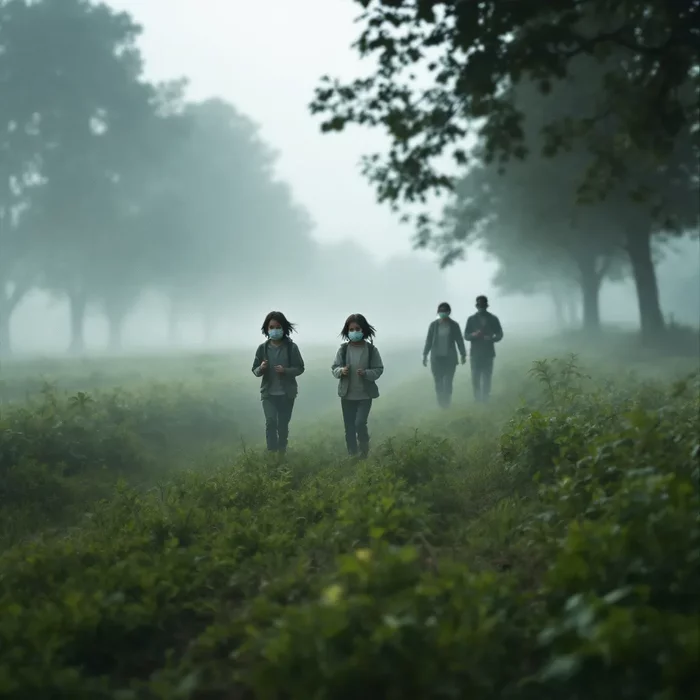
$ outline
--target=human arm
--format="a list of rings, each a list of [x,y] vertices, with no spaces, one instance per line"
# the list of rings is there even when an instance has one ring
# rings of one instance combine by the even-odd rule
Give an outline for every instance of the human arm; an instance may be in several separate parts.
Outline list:
[[[382,376],[384,369],[382,359],[378,349],[375,346],[372,355],[372,362],[371,367],[368,367],[364,372],[364,377],[371,381],[375,381]]]
[[[285,372],[288,376],[297,377],[304,373],[305,367],[303,359],[298,347],[295,343],[292,347],[292,353],[291,355],[292,365],[286,368]]]
[[[455,334],[460,358],[464,359],[467,354],[465,343],[461,333],[458,324],[456,329],[457,331]]]
[[[502,340],[504,335],[502,327],[499,318],[494,315],[493,320],[494,332],[491,339],[494,343],[498,342]]]
[[[343,375],[344,365],[343,360],[343,356],[342,352],[343,348],[341,347],[337,352],[333,363],[331,368],[333,376],[339,380]]]
[[[474,332],[474,325],[472,317],[469,317],[467,320],[463,337],[466,340],[471,340]]]
[[[252,373],[257,377],[261,377],[267,369],[267,365],[265,363],[264,356],[263,345],[260,345],[256,351],[252,368]]]
[[[434,321],[429,326],[424,346],[423,355],[424,361],[428,356],[432,347],[434,335]]]

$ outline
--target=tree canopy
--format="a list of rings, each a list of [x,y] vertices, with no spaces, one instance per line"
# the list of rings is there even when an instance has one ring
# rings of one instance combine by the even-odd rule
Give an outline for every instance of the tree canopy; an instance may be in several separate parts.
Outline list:
[[[194,313],[204,307],[215,312],[250,291],[266,267],[266,251],[276,249],[287,264],[298,265],[313,247],[310,218],[274,174],[276,155],[258,136],[256,125],[223,100],[189,104],[184,97],[184,80],[158,85],[146,80],[137,41],[141,29],[128,15],[86,0],[47,1],[2,0],[0,30],[0,164],[0,348],[9,348],[9,317],[28,290],[41,287],[70,302],[72,349],[82,351],[84,321],[89,308],[97,308],[108,317],[113,346],[119,346],[123,319],[148,289],[159,291]]]
[[[196,318],[209,336],[220,322],[240,319],[243,308],[277,299],[293,308],[317,300],[322,286],[336,300],[344,295],[345,262],[312,238],[314,224],[308,212],[296,202],[290,187],[276,176],[277,154],[261,137],[257,125],[229,102],[216,98],[197,103],[187,99],[187,82],[178,79],[158,84],[147,79],[138,43],[141,29],[128,14],[116,12],[105,3],[77,0],[0,0],[0,331],[0,354],[10,351],[10,317],[28,293],[37,289],[53,295],[69,307],[71,350],[83,351],[85,319],[96,313],[107,320],[111,348],[120,348],[126,319],[139,304],[156,298],[172,341],[176,343],[182,323]],[[360,301],[366,304],[381,297],[380,283],[390,277],[397,293],[409,295],[418,289],[438,295],[442,280],[427,262],[398,260],[382,265],[369,260],[367,252],[359,248],[355,257],[372,276],[365,279]],[[337,305],[317,311],[337,313]]]
[[[513,102],[511,89],[525,79],[535,81],[544,95],[550,91],[553,83],[569,77],[576,59],[584,56],[604,66],[595,89],[596,99],[574,120],[552,118],[545,147],[554,153],[574,139],[587,139],[601,119],[615,126],[615,149],[596,151],[588,175],[609,184],[627,174],[630,153],[655,160],[672,154],[683,129],[692,129],[694,146],[698,147],[698,93],[697,46],[700,22],[700,1],[670,4],[662,0],[627,0],[616,4],[601,0],[566,0],[557,3],[448,0],[355,0],[364,9],[358,21],[363,29],[354,46],[362,58],[375,57],[378,65],[373,75],[345,83],[325,77],[311,105],[311,111],[325,115],[324,130],[340,130],[350,123],[382,127],[392,140],[388,155],[367,158],[367,174],[376,183],[380,199],[415,201],[434,189],[449,188],[452,180],[438,167],[437,158],[449,152],[459,165],[468,160],[464,140],[471,135],[480,138],[487,159],[502,162],[527,155],[522,111]]]
[[[354,46],[360,56],[377,60],[372,74],[346,83],[324,77],[309,108],[323,117],[321,129],[332,133],[352,123],[385,130],[391,142],[386,153],[366,155],[363,171],[376,188],[378,199],[407,212],[412,204],[428,202],[428,196],[448,190],[457,201],[448,206],[447,221],[440,222],[422,212],[416,218],[419,245],[432,245],[440,249],[443,265],[457,260],[478,230],[480,237],[500,235],[507,226],[504,207],[518,211],[521,246],[549,252],[581,242],[580,254],[616,248],[628,257],[636,284],[642,329],[648,338],[660,332],[664,325],[652,258],[652,235],[697,227],[698,154],[700,150],[700,70],[697,48],[700,37],[700,2],[674,3],[634,0],[614,4],[601,0],[566,0],[557,3],[426,0],[357,0],[363,9],[359,22],[363,30]],[[559,233],[546,243],[534,239],[546,231]],[[563,219],[578,221],[579,237]],[[506,172],[506,181],[497,184],[497,174]],[[465,177],[461,172],[465,167],[474,169]],[[455,211],[462,217],[455,227]],[[482,212],[475,219],[475,204]]]

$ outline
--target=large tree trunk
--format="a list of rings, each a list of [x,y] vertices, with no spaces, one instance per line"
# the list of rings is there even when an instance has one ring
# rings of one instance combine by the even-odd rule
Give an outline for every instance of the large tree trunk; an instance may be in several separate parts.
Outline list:
[[[108,325],[108,348],[110,352],[117,353],[121,352],[123,345],[123,330],[126,314],[122,312],[110,309],[106,314]]]
[[[567,290],[565,299],[566,317],[566,322],[568,326],[572,328],[578,326],[580,323],[580,315],[579,311],[580,307],[578,299],[572,290]]]
[[[563,329],[566,325],[564,309],[564,301],[562,297],[561,290],[556,283],[552,283],[550,286],[550,296],[553,306],[555,322],[557,329]]]
[[[579,273],[579,279],[582,295],[583,317],[583,330],[589,333],[599,333],[601,329],[600,316],[599,296],[601,283],[601,276],[597,268],[596,261],[596,257],[591,255],[582,255],[578,261]]]
[[[11,293],[7,294],[5,285],[0,284],[0,357],[9,357],[12,353],[11,330],[10,324],[13,313],[21,301],[30,289],[29,285],[15,285]]]
[[[79,355],[85,352],[84,329],[87,306],[86,296],[79,292],[73,292],[68,295],[70,320],[70,340],[69,353]]]
[[[651,231],[647,228],[627,229],[626,242],[633,273],[638,300],[642,340],[646,344],[652,343],[664,333],[665,323],[661,308],[656,271],[652,256],[651,243]]]

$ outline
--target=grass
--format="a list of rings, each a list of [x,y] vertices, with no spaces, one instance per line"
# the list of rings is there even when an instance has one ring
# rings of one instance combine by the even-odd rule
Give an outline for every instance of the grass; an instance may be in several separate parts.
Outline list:
[[[325,353],[309,354],[287,462],[281,463],[262,452],[262,415],[247,357],[210,357],[19,365],[5,369],[5,404],[0,417],[0,695],[9,698],[293,698],[487,698],[692,697],[700,688],[697,666],[700,561],[698,408],[697,359],[612,358],[598,343],[577,359],[566,358],[563,345],[529,346],[512,342],[499,353],[493,403],[476,407],[469,397],[466,367],[458,372],[454,407],[437,411],[429,376],[408,352],[383,350],[388,373],[371,418],[373,454],[365,464],[344,457],[339,406]],[[48,392],[36,378],[38,366],[59,384]]]

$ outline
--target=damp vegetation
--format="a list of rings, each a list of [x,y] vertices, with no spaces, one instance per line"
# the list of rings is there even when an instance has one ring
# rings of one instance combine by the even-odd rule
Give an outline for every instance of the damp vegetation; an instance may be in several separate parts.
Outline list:
[[[186,358],[162,363],[156,383],[125,379],[140,369],[123,362],[124,388],[90,388],[96,372],[83,376],[68,362],[56,384],[18,398],[26,367],[16,365],[6,383],[17,391],[0,412],[0,693],[4,697],[137,698],[355,698],[367,692],[376,697],[691,697],[698,688],[699,491],[698,380],[691,362],[637,364],[634,371],[569,354],[528,362],[529,347],[504,357],[492,404],[472,404],[465,375],[458,375],[455,403],[448,411],[433,408],[432,384],[424,374],[407,379],[377,404],[372,453],[366,462],[350,461],[342,452],[340,416],[328,367],[310,367],[308,382],[324,381],[336,416],[309,404],[294,426],[286,462],[264,454],[257,397],[241,388],[251,378],[231,375],[228,358]],[[210,377],[188,386],[177,379],[187,365]]]

